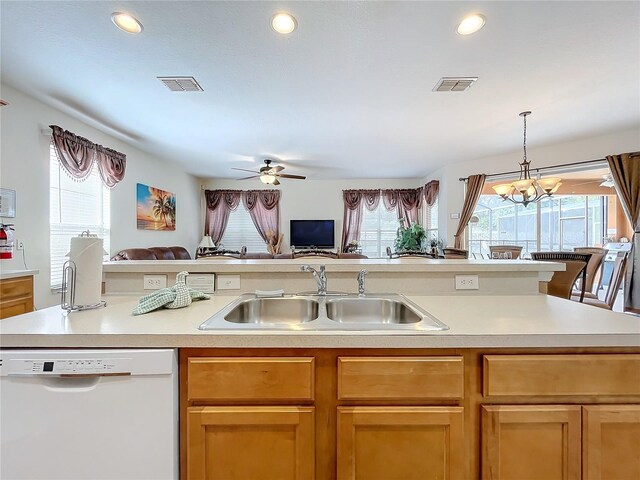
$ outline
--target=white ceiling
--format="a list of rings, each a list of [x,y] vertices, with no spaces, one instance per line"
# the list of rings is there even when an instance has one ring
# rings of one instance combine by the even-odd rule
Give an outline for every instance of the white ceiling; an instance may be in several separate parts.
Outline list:
[[[523,127],[518,112],[529,109],[528,147],[549,144],[640,124],[640,2],[591,1],[547,2],[352,2],[76,1],[0,1],[2,81],[157,156],[177,162],[188,172],[203,177],[241,177],[231,167],[252,168],[268,156],[288,161],[287,173],[302,173],[311,178],[386,178],[421,177],[442,165],[520,149]],[[480,79],[468,92],[436,93],[431,91],[441,76],[476,76]],[[171,93],[156,76],[195,76],[204,89],[201,93]],[[144,32],[136,37],[117,30],[109,19],[113,11],[127,11],[143,22]],[[488,18],[485,28],[466,38],[454,32],[461,17],[470,12],[481,12]],[[270,17],[277,11],[288,11],[298,19],[298,29],[290,36],[277,35],[270,27]]]

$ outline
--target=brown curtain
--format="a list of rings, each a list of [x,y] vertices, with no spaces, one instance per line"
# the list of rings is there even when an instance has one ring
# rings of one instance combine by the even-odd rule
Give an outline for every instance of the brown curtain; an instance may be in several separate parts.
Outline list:
[[[485,182],[486,175],[482,174],[468,176],[467,188],[465,198],[458,228],[454,237],[454,248],[462,249],[462,239],[461,237],[464,232],[476,206]]]
[[[383,200],[385,207],[388,211],[397,210],[398,220],[404,220],[404,226],[408,227],[413,223],[418,221],[418,211],[421,205],[423,194],[423,187],[416,189],[386,189],[382,191]]]
[[[223,236],[227,226],[230,212],[235,210],[239,205],[241,197],[241,191],[237,190],[205,190],[206,207],[205,222],[205,234],[211,236],[213,242],[218,246]]]
[[[342,241],[341,250],[344,252],[349,242],[359,240],[362,220],[363,207],[366,207],[369,211],[373,211],[378,206],[380,197],[380,190],[343,190],[343,197],[344,207]]]
[[[79,181],[85,180],[91,172],[95,161],[98,165],[99,171],[102,181],[107,187],[112,188],[124,178],[126,165],[126,155],[94,143],[85,138],[76,135],[55,125],[50,125],[52,132],[52,144],[59,163],[72,178]]]
[[[111,149],[96,145],[96,162],[98,166],[100,175],[103,182],[107,187],[112,188],[124,178],[126,163],[126,155]]]
[[[280,214],[279,204],[281,193],[279,190],[250,190],[243,193],[242,198],[244,207],[248,210],[255,226],[262,239],[268,244],[267,232],[272,231],[275,236],[276,241],[279,236]]]
[[[439,189],[439,180],[434,180],[427,183],[424,187],[424,196],[425,202],[427,206],[432,207],[435,203],[438,197]]]
[[[625,285],[625,309],[640,314],[640,152],[606,156],[615,185],[617,195],[622,205],[626,215],[634,230],[632,251],[628,264]]]

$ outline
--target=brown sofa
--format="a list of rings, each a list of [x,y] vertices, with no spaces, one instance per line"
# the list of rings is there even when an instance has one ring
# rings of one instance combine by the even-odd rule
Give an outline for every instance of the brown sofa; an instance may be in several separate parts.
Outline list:
[[[173,246],[169,247],[134,248],[122,250],[116,254],[111,259],[111,261],[130,260],[190,260],[191,258],[190,254],[184,247],[178,246]]]

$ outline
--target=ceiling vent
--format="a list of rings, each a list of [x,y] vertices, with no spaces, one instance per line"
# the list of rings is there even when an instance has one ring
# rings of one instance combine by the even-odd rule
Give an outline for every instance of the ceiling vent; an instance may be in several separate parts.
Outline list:
[[[203,89],[197,82],[194,77],[157,77],[168,89],[174,92],[192,92],[203,91]]]
[[[435,92],[460,92],[468,90],[472,84],[478,80],[478,77],[442,77],[436,85],[433,90]]]

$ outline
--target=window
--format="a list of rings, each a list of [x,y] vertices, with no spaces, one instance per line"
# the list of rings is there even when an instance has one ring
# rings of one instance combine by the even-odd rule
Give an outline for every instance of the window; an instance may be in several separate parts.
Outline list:
[[[247,246],[247,251],[254,252],[267,252],[266,244],[258,232],[249,213],[244,207],[241,202],[236,209],[230,213],[228,224],[221,241],[225,249],[239,251],[243,246]]]
[[[422,210],[422,224],[425,230],[426,238],[429,239],[434,238],[438,238],[438,199],[436,199],[434,205],[430,207],[425,204]]]
[[[522,255],[526,256],[535,251],[572,251],[575,247],[601,245],[606,234],[608,195],[556,195],[526,207],[503,201],[498,195],[481,195],[474,214],[478,218],[478,222],[470,223],[468,228],[469,248],[471,254],[488,257],[490,245],[509,244],[523,246]]]
[[[62,285],[62,268],[70,247],[70,239],[84,231],[89,230],[92,234],[96,234],[104,240],[104,249],[108,252],[110,248],[110,190],[103,185],[99,175],[98,168],[94,167],[89,176],[83,182],[73,181],[60,166],[52,146],[50,152],[50,284],[52,289],[60,289]]]
[[[373,212],[363,207],[363,216],[360,237],[360,244],[363,254],[371,258],[381,258],[386,257],[386,247],[388,246],[392,248],[396,237],[396,233],[399,226],[398,218],[396,210],[388,211],[385,207],[381,199],[378,206]]]

